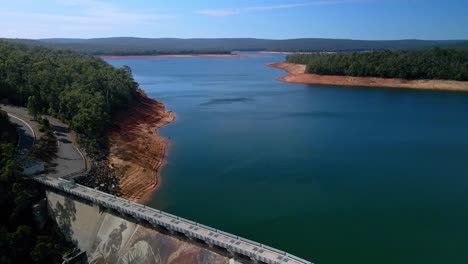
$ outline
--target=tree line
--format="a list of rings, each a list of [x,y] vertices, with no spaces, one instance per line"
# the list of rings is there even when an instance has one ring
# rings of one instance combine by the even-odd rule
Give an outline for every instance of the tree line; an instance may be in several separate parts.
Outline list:
[[[287,56],[285,61],[293,63],[303,64],[307,65],[306,69],[306,73],[311,73],[323,75],[335,75],[365,77],[399,78],[404,79],[442,79],[449,80],[468,81],[468,50],[458,49],[448,49],[434,48],[429,50],[395,51],[378,51],[346,53],[332,53],[296,54]]]
[[[56,117],[69,124],[72,129],[77,133],[78,140],[90,154],[98,154],[105,150],[107,145],[107,132],[112,124],[111,119],[115,113],[128,107],[136,97],[138,85],[133,78],[130,68],[125,66],[117,69],[98,58],[92,56],[82,55],[72,51],[54,50],[42,47],[19,44],[0,42],[0,99],[5,98],[11,103],[22,106],[26,106],[35,117],[46,114]]]
[[[101,55],[155,55],[178,54],[198,54],[202,53],[215,54],[226,54],[235,51],[279,51],[302,52],[318,52],[325,51],[344,52],[378,50],[401,50],[424,49],[436,47],[468,48],[468,40],[442,40],[438,41],[428,40],[385,40],[387,41],[365,40],[335,39],[307,38],[275,40],[269,39],[241,38],[217,38],[205,39],[201,38],[193,39],[161,38],[114,37],[112,38],[78,39],[42,39],[38,40],[18,39],[6,39],[10,41],[24,43],[31,45],[39,45],[56,49],[70,49],[84,54]]]

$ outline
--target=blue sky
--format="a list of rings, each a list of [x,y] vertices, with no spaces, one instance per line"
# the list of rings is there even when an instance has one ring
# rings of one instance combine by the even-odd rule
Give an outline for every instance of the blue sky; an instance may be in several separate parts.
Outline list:
[[[306,0],[142,0],[39,0],[15,0],[2,3],[0,14],[0,37],[17,38],[38,38],[61,37],[86,38],[119,36],[196,38],[217,37],[248,37],[277,39],[311,37],[323,38],[378,39],[468,39],[468,0]]]

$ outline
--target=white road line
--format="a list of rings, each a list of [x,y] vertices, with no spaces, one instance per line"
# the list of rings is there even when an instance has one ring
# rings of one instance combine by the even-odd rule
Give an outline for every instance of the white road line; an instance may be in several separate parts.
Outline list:
[[[35,143],[36,139],[36,135],[34,130],[27,122],[20,118],[12,114],[8,113],[7,112],[8,116],[9,116],[16,119],[25,124],[26,124],[26,125],[31,131],[33,135],[33,146]]]

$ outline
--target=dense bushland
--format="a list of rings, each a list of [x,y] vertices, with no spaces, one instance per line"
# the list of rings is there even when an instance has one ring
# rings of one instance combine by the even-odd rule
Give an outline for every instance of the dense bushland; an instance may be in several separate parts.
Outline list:
[[[278,51],[311,52],[329,51],[344,52],[358,51],[381,50],[387,49],[396,50],[426,49],[436,47],[468,48],[468,41],[464,40],[443,40],[439,41],[423,40],[388,40],[384,41],[370,40],[332,39],[308,38],[276,40],[268,39],[242,38],[183,39],[171,38],[144,38],[122,37],[115,37],[111,38],[79,39],[44,39],[38,40],[16,39],[5,39],[9,41],[24,43],[31,45],[38,45],[56,49],[70,49],[84,54],[101,55],[153,55],[176,54],[195,54],[206,53],[225,54],[234,51]]]
[[[13,129],[2,130],[2,135],[0,139],[0,252],[0,263],[62,263],[62,254],[73,247],[73,246],[64,240],[56,226],[52,221],[47,220],[44,227],[40,228],[37,222],[35,222],[32,210],[34,204],[44,199],[44,191],[39,184],[22,177],[20,164],[15,159],[16,154],[15,141],[16,135],[13,127],[9,122],[6,112],[0,110],[0,128],[5,128],[9,127]]]
[[[79,54],[71,51],[53,50],[40,47],[0,42],[0,99],[7,98],[9,102],[18,105],[26,106],[36,118],[42,114],[49,114],[58,118],[69,124],[72,129],[77,133],[79,141],[91,155],[99,153],[107,146],[107,132],[111,124],[112,115],[117,112],[128,107],[135,98],[138,85],[133,79],[130,68],[126,67],[117,69],[98,58]]]
[[[464,81],[468,81],[468,50],[446,49],[435,48],[429,50],[407,51],[378,51],[354,53],[338,53],[330,54],[326,53],[300,54],[290,55],[285,59],[289,62],[303,64],[307,65],[306,73],[312,73],[324,75],[339,75],[369,77],[396,78],[409,79],[442,79]]]

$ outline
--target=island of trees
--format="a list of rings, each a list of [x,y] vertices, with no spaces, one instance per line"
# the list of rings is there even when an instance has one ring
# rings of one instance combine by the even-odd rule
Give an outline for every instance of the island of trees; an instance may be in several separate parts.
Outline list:
[[[350,53],[324,53],[302,54],[289,55],[286,59],[287,62],[307,65],[305,73],[310,73],[322,75],[334,75],[364,77],[398,78],[411,80],[424,79],[434,79],[447,80],[468,81],[468,50],[460,49],[447,49],[436,48],[428,50],[396,51],[383,50],[385,51],[358,52]]]

